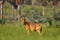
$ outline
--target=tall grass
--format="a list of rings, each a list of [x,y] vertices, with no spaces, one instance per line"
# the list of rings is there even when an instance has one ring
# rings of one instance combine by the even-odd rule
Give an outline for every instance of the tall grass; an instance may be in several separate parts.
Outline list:
[[[37,32],[31,32],[28,36],[27,31],[28,30],[26,30],[24,25],[18,25],[17,27],[15,22],[14,24],[10,24],[0,25],[0,40],[60,40],[59,36],[60,38],[60,28],[53,28],[55,27],[49,28],[43,28],[43,32],[41,36],[39,36]]]

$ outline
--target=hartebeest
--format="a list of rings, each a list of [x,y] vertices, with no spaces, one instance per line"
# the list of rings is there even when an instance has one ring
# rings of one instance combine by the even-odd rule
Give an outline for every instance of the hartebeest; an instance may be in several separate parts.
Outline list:
[[[25,26],[27,31],[28,31],[28,35],[30,32],[31,31],[37,31],[39,35],[41,35],[42,27],[42,23],[38,23],[28,22],[27,23],[26,18],[21,18],[22,21]]]

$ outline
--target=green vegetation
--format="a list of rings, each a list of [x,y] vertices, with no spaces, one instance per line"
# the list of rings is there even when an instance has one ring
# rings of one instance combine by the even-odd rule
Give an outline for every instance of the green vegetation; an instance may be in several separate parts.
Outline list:
[[[1,23],[0,28],[0,40],[60,40],[60,28],[51,27],[45,28],[43,28],[43,33],[40,37],[37,32],[31,32],[28,36],[27,31],[24,26],[16,23],[13,24],[6,24],[2,25]]]
[[[59,24],[59,28],[57,24],[56,28],[55,26],[51,27],[47,27],[49,26],[45,27],[43,25],[43,32],[41,36],[39,36],[37,32],[31,32],[28,36],[27,31],[24,26],[24,25],[21,24],[23,23],[14,23],[10,24],[12,23],[0,24],[0,40],[60,40],[60,22],[55,20],[53,20],[54,22],[54,26],[56,23]],[[53,11],[51,7],[47,6],[45,12],[45,17],[49,18],[48,17],[50,18],[50,16],[53,16]],[[32,9],[31,10],[31,6],[27,5],[29,6],[25,5],[27,6],[21,8],[21,10],[22,16],[26,11],[27,13],[28,15]],[[11,6],[10,4],[6,4],[6,13],[9,20],[9,16],[10,17],[12,13]],[[42,13],[42,6],[35,6],[34,9],[34,11],[37,10],[40,12],[38,13]],[[59,4],[56,8],[56,11],[59,12],[60,12],[60,8]],[[0,22],[1,22],[1,21],[0,20]]]

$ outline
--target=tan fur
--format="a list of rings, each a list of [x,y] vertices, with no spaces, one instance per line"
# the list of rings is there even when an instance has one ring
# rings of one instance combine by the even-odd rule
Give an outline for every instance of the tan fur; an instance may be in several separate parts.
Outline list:
[[[40,36],[41,32],[40,32],[42,27],[42,23],[36,23],[30,22],[26,22],[26,19],[25,18],[22,20],[24,25],[25,25],[26,29],[28,32],[29,35],[30,31],[37,31]]]

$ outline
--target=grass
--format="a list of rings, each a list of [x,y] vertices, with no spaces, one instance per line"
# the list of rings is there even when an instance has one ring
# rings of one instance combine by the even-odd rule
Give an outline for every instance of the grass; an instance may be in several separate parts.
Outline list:
[[[43,32],[42,36],[39,36],[37,32],[31,32],[28,36],[27,31],[23,25],[19,25],[21,24],[19,23],[20,24],[16,23],[11,24],[9,23],[7,24],[0,24],[0,40],[60,40],[60,28],[53,27],[45,28],[43,26]],[[6,4],[7,8],[6,6],[6,14],[8,14],[10,16],[11,13],[12,15],[11,11],[12,13],[11,5],[10,4]],[[47,16],[50,16],[51,11],[52,13],[52,8],[48,7],[47,6],[45,11]],[[31,8],[32,7],[29,6],[25,7],[21,9],[22,11],[23,14],[24,12],[25,11],[30,12]],[[35,5],[34,10],[42,11],[42,7],[40,6],[36,6]],[[56,9],[58,12],[60,9],[58,6]]]
[[[43,32],[42,36],[39,36],[37,32],[31,32],[28,36],[27,31],[23,25],[19,25],[18,23],[18,27],[17,25],[16,27],[17,23],[12,24],[8,23],[10,24],[3,24],[5,25],[1,24],[0,27],[0,40],[60,40],[59,36],[60,38],[60,28],[51,27],[47,28],[43,28]]]

